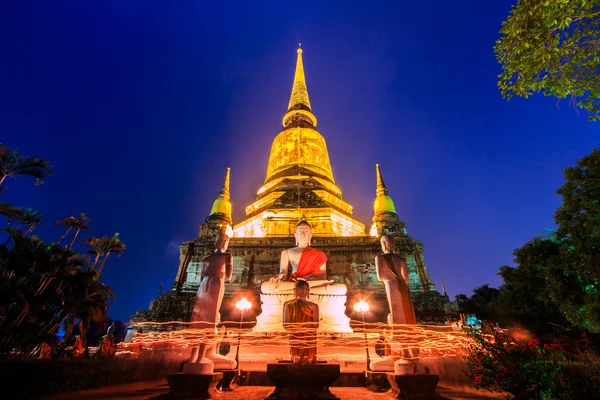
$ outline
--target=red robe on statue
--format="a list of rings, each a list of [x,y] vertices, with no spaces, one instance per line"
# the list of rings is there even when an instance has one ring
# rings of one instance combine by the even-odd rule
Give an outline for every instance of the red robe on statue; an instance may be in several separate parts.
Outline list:
[[[297,271],[295,275],[296,278],[302,278],[310,274],[314,278],[326,279],[325,272],[320,270],[321,266],[327,261],[327,257],[325,253],[312,247],[306,247],[302,254],[299,262]]]

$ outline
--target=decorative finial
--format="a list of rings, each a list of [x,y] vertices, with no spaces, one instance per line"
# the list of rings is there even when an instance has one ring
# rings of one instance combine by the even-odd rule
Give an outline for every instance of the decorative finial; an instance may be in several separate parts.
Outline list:
[[[379,164],[376,164],[377,183],[377,187],[376,192],[377,196],[383,195],[387,195],[388,191],[383,180]]]
[[[231,223],[231,213],[230,190],[230,168],[227,168],[226,174],[224,179],[222,188],[216,200],[215,200],[211,209],[211,214],[216,213],[221,213],[226,215]]]
[[[222,189],[220,193],[223,197],[225,200],[229,201],[230,199],[230,168],[227,168],[226,175],[224,180]]]
[[[292,110],[295,107],[299,107],[299,106],[305,110],[310,111],[311,110],[310,103],[307,90],[302,57],[302,49],[299,47],[297,50],[297,59],[292,90],[290,101],[288,105],[288,112]]]
[[[297,52],[301,54],[302,52],[301,43],[299,43],[298,46]]]
[[[376,194],[376,198],[374,202],[374,210],[375,214],[379,213],[384,212],[396,213],[394,204],[392,198],[388,195],[388,191],[383,180],[379,164],[376,164],[377,183]]]

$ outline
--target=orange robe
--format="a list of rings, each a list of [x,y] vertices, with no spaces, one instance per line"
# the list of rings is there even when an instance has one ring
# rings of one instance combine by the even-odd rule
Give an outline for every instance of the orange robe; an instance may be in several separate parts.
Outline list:
[[[327,261],[327,257],[324,252],[311,247],[306,247],[302,253],[298,266],[295,277],[297,278],[301,278],[310,274],[314,277],[318,277],[324,273],[320,271],[320,267]]]
[[[295,325],[285,328],[290,331],[290,354],[293,360],[301,364],[313,363],[316,362],[317,356],[316,329],[306,327],[307,323],[315,324],[313,321],[313,310],[305,301],[298,299],[294,299],[284,303],[284,311],[288,316],[287,320]]]

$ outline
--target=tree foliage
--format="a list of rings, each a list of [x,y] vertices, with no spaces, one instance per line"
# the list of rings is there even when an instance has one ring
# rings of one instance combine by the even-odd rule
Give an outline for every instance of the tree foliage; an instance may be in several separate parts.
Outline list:
[[[554,214],[557,229],[535,237],[514,252],[516,267],[501,266],[499,273],[503,280],[496,297],[489,294],[490,288],[483,286],[476,289],[470,299],[463,295],[457,296],[457,302],[462,313],[474,313],[480,318],[493,320],[505,325],[517,324],[537,332],[553,330],[553,326],[579,325],[600,333],[600,149],[594,149],[591,154],[579,160],[575,166],[564,169],[565,182],[557,191],[563,201]]]
[[[89,219],[82,213],[78,218],[70,217],[58,222],[68,228],[56,242],[48,243],[33,235],[33,228],[42,221],[38,211],[13,206],[0,201],[0,212],[10,224],[1,230],[7,235],[6,241],[0,245],[0,356],[27,355],[44,343],[49,344],[56,350],[56,333],[62,324],[65,328],[67,340],[77,324],[85,344],[85,334],[91,322],[105,320],[110,298],[115,298],[111,288],[100,282],[101,271],[96,268],[98,256],[94,262],[89,256],[71,250],[80,231],[88,228]],[[89,238],[84,242],[102,244],[97,251],[103,251],[102,268],[111,252],[120,255],[126,248],[116,233],[115,237]],[[29,166],[19,171],[41,179],[48,175],[47,163],[43,160],[28,158],[12,164]],[[0,173],[6,173],[6,153],[17,159],[18,153],[2,145],[0,149]],[[74,234],[67,246],[59,244],[70,233]]]
[[[594,149],[591,154],[580,159],[574,167],[569,167],[564,170],[565,183],[558,189],[557,194],[562,195],[562,203],[555,212],[554,219],[557,225],[556,238],[562,243],[563,256],[568,263],[570,269],[582,275],[584,279],[600,280],[600,149]]]
[[[590,121],[600,119],[600,79],[598,75],[600,62],[600,0],[519,0],[503,23],[500,31],[501,35],[494,47],[495,55],[502,68],[499,78],[498,86],[503,96],[508,99],[514,96],[527,98],[534,93],[540,93],[560,99],[569,98],[570,104],[588,112]]]
[[[4,144],[0,144],[0,185],[2,184],[7,177],[15,177],[18,175],[28,175],[36,178],[36,184],[38,184],[49,177],[52,173],[52,168],[46,160],[39,158],[24,156],[20,155],[18,149],[12,149],[8,146]],[[0,186],[0,192],[1,193],[5,190],[5,186]]]

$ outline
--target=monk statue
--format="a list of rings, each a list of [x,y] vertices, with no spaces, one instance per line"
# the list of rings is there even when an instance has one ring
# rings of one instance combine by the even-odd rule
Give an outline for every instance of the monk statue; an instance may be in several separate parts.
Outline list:
[[[317,361],[317,352],[316,331],[319,326],[319,308],[317,304],[308,300],[310,289],[308,282],[303,280],[298,280],[295,284],[294,292],[295,298],[284,303],[283,310],[283,325],[286,330],[290,332],[290,354],[292,362],[301,364],[314,363]]]
[[[398,255],[394,253],[395,241],[392,236],[384,235],[380,241],[383,253],[375,258],[376,271],[378,279],[384,283],[390,311],[388,318],[388,324],[391,328],[386,338],[386,357],[372,362],[371,367],[372,371],[394,370],[396,363],[412,363],[410,370],[414,373],[418,359],[419,348],[413,342],[414,336],[413,331],[416,320],[412,299],[407,284],[409,280],[409,271],[404,259]]]
[[[206,342],[194,347],[190,361],[184,365],[183,373],[209,374],[213,373],[214,369],[235,369],[236,363],[234,359],[217,354],[218,347],[216,327],[220,321],[219,311],[224,295],[224,281],[232,278],[232,255],[226,252],[229,242],[229,238],[223,230],[217,235],[215,252],[203,260],[203,264],[199,287],[196,296],[195,304],[192,313],[190,328],[204,330],[208,333],[205,337]]]
[[[409,270],[403,258],[394,253],[395,241],[393,237],[388,235],[383,235],[380,241],[383,254],[376,256],[375,261],[377,278],[384,283],[390,311],[391,313],[391,324],[394,325],[416,324],[416,319],[410,293],[407,284],[409,281]]]
[[[107,334],[103,336],[98,345],[96,353],[94,358],[110,358],[114,356],[116,352],[116,350],[114,346],[115,344],[114,332],[116,328],[114,321],[107,329]]]
[[[293,294],[296,280],[302,280],[307,281],[313,294],[330,295],[345,295],[347,290],[346,286],[342,284],[336,284],[331,280],[327,280],[326,266],[327,258],[325,253],[310,246],[312,237],[312,227],[303,216],[299,223],[297,224],[295,234],[296,246],[282,251],[280,262],[280,273],[261,285],[261,293],[266,294]]]

